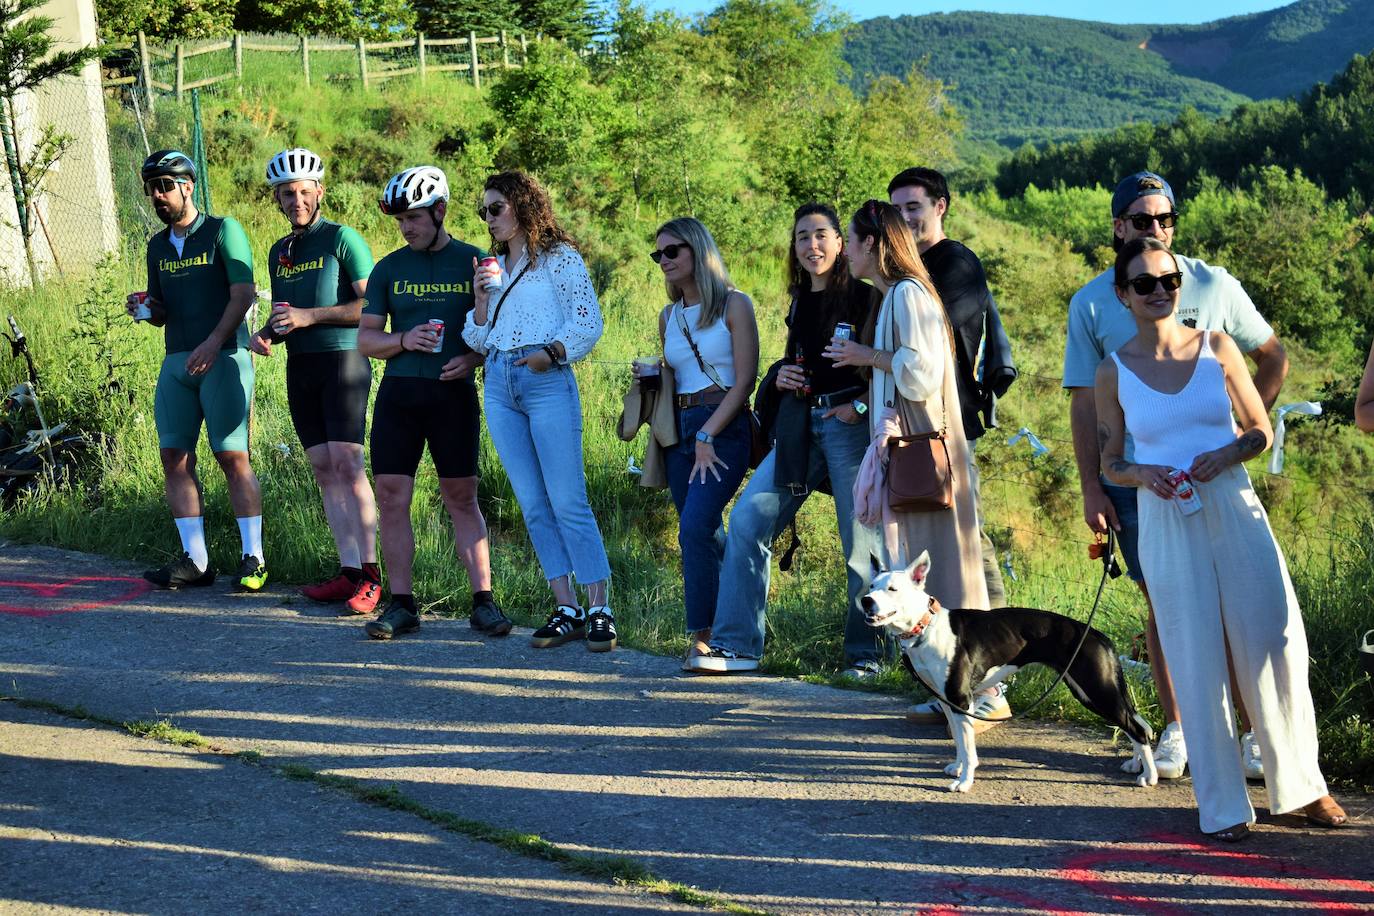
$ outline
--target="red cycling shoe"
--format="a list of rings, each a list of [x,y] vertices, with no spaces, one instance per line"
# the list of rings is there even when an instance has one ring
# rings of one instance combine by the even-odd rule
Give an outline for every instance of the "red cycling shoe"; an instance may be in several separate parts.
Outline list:
[[[300,593],[311,600],[322,602],[332,602],[349,600],[354,594],[356,589],[355,583],[341,572],[334,577],[324,582],[300,588]]]
[[[380,583],[365,578],[358,582],[346,605],[349,611],[361,615],[373,613],[379,601],[383,591]]]

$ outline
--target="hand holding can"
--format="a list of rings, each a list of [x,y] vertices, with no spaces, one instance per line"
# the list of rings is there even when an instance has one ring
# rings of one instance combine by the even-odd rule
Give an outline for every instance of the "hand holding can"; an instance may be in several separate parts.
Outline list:
[[[434,330],[438,337],[437,342],[432,352],[439,353],[443,350],[445,335],[445,323],[442,319],[432,318],[427,321]]]
[[[1167,476],[1167,480],[1174,489],[1175,500],[1180,512],[1186,516],[1198,512],[1202,507],[1201,501],[1191,477],[1188,472],[1181,469],[1175,469]]]
[[[638,381],[642,391],[659,391],[661,380],[661,369],[662,361],[660,357],[637,357],[633,363],[633,374]]]
[[[489,256],[480,260],[478,281],[483,288],[489,291],[493,291],[501,288],[503,284],[499,260],[495,257]]]
[[[151,320],[151,310],[149,304],[149,294],[145,291],[140,291],[129,294],[126,301],[126,310],[135,322]]]

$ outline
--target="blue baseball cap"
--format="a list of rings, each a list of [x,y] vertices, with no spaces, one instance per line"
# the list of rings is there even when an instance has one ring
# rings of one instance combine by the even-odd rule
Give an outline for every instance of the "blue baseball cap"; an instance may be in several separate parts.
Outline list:
[[[1144,197],[1158,195],[1166,197],[1172,207],[1176,203],[1171,187],[1163,177],[1153,172],[1141,171],[1122,179],[1117,185],[1113,194],[1111,204],[1113,218],[1119,218],[1135,200]]]

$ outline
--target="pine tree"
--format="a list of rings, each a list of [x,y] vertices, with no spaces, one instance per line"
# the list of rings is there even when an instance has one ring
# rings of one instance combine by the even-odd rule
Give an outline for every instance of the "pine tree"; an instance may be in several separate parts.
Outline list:
[[[416,14],[416,28],[428,36],[443,37],[459,37],[475,31],[478,35],[492,35],[502,30],[517,32],[523,28],[516,0],[481,0],[477,3],[470,0],[417,0],[411,4]]]

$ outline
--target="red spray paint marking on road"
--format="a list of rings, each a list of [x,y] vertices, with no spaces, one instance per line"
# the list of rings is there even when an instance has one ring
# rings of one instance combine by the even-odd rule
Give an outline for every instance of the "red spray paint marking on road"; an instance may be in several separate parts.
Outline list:
[[[39,618],[65,613],[97,609],[114,606],[141,596],[152,589],[152,584],[141,578],[125,577],[85,576],[50,582],[27,580],[0,581],[0,596],[7,590],[13,590],[47,599],[59,599],[64,591],[80,589],[83,600],[64,606],[0,603],[0,613]],[[97,596],[92,597],[87,593],[92,589],[97,589]]]

